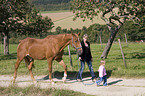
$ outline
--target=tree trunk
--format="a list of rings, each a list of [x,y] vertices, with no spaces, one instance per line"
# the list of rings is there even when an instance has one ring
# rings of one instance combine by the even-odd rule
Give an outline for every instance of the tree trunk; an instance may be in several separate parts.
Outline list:
[[[9,39],[8,32],[7,32],[5,33],[4,34],[4,55],[8,55],[9,53]]]
[[[111,35],[109,39],[108,40],[107,44],[101,56],[102,60],[103,59],[107,58],[107,56],[111,48],[113,42],[116,36],[116,35],[121,27],[124,25],[121,24],[119,25],[118,26],[115,30],[113,30],[110,28],[109,30],[111,31]]]

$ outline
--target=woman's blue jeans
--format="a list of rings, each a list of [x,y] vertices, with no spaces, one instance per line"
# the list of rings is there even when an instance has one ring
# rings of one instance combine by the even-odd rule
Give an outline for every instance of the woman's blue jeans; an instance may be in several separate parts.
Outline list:
[[[85,67],[85,61],[81,61],[81,67],[77,76],[77,79],[81,79],[82,81],[82,74]],[[92,80],[96,77],[94,73],[92,65],[92,61],[88,61],[90,62],[87,62],[87,64],[89,68],[91,76],[92,76]]]
[[[96,84],[99,85],[100,85],[101,82],[104,81],[103,84],[103,86],[107,86],[107,77],[105,76],[101,77],[100,78],[99,76],[100,80],[96,80]]]

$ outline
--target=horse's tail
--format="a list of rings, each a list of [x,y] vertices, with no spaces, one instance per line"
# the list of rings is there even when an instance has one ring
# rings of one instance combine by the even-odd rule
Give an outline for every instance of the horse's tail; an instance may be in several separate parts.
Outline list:
[[[28,55],[24,57],[26,67],[28,67],[30,63],[30,62],[34,61],[34,59]],[[32,64],[32,68],[35,68],[34,63]]]

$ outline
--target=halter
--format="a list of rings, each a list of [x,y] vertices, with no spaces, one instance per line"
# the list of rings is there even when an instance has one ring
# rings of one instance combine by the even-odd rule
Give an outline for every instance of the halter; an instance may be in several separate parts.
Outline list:
[[[72,38],[72,46],[77,50],[81,48],[83,47],[76,47],[73,43],[73,35]],[[68,45],[70,44],[70,41],[66,43],[60,50],[60,52]],[[79,42],[79,37],[78,40]],[[81,45],[81,44],[80,43],[80,45]]]
[[[76,47],[74,43],[73,42],[73,35],[72,37],[72,46],[77,50],[81,48],[83,47]],[[79,37],[78,40],[79,42]],[[81,45],[81,44],[80,43],[80,45]]]

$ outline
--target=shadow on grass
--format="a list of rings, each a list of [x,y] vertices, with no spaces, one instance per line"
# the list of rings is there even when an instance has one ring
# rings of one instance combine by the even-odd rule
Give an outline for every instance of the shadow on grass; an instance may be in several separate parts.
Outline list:
[[[123,81],[124,80],[116,80],[118,81],[113,81],[108,83],[108,85],[113,85],[119,82]]]
[[[78,73],[78,71],[68,71],[67,74],[67,79],[74,80],[76,80]],[[53,72],[52,76],[53,78],[62,79],[62,78],[64,74],[64,72],[54,71],[56,72]],[[91,77],[91,76],[90,72],[83,72],[82,77],[83,78]],[[108,70],[106,71],[107,73],[107,78],[109,78],[111,76],[112,72],[112,70]],[[48,75],[44,77],[40,79],[37,80],[48,80],[49,79],[49,75]],[[95,73],[96,77],[100,76],[98,74],[100,73],[96,72]],[[85,79],[85,81],[91,80],[91,78],[89,79]]]
[[[145,53],[144,53],[134,52],[136,53],[132,53],[132,58],[135,58],[140,59],[145,58]]]
[[[17,57],[17,53],[11,53],[13,54],[5,55],[0,54],[0,60],[5,60],[16,59]]]

